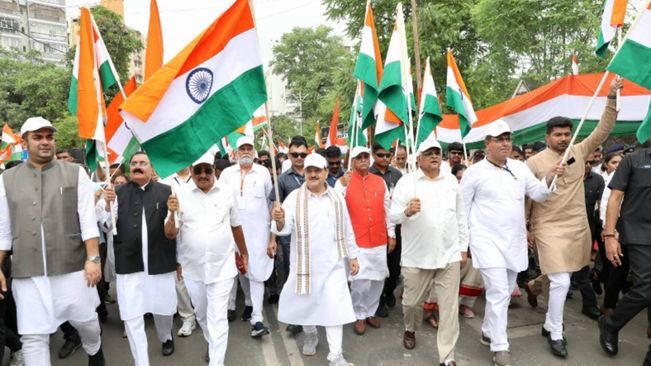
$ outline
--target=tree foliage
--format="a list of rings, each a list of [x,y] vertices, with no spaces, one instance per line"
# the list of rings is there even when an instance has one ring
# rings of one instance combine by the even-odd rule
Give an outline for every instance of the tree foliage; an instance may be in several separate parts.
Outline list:
[[[418,0],[418,22],[422,63],[430,56],[433,75],[440,95],[444,98],[447,61],[445,57],[447,47],[452,49],[476,108],[482,108],[510,98],[519,80],[524,79],[530,87],[537,87],[553,79],[570,73],[571,55],[576,52],[580,61],[582,73],[604,70],[605,62],[593,55],[599,21],[603,7],[603,0],[443,0],[436,1]],[[348,35],[353,39],[359,40],[365,14],[365,2],[354,0],[323,0],[329,18],[345,23]],[[401,0],[377,0],[372,2],[381,50],[385,53],[393,24],[396,4]],[[413,41],[411,19],[411,1],[403,1],[411,55],[413,55]]]
[[[354,63],[353,54],[344,44],[341,38],[333,34],[332,29],[325,26],[321,26],[314,28],[295,28],[290,32],[283,35],[281,39],[273,48],[273,56],[272,68],[275,74],[282,75],[287,84],[288,98],[295,105],[294,112],[297,121],[292,124],[298,128],[292,134],[300,134],[300,120],[303,120],[303,136],[314,136],[314,126],[316,121],[320,119],[322,127],[325,120],[330,120],[336,98],[340,95],[344,112],[340,115],[345,116],[345,111],[349,110],[347,99],[353,97],[355,83],[351,76]]]

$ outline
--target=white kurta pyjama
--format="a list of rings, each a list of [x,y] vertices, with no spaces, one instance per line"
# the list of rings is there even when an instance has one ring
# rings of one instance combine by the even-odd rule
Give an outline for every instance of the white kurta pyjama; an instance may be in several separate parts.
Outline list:
[[[177,310],[177,299],[175,283],[176,271],[160,274],[152,275],[148,273],[148,251],[148,231],[145,212],[143,207],[141,230],[142,254],[144,270],[139,272],[124,274],[116,274],[116,281],[117,297],[121,320],[126,321],[142,316],[147,313],[159,315],[174,315]],[[107,227],[112,228],[110,215],[106,212],[104,223]],[[113,207],[118,208],[118,201],[117,196]],[[117,209],[113,209],[112,214],[117,217]]]
[[[35,277],[13,279],[12,288],[16,302],[18,330],[20,334],[47,334],[54,333],[60,324],[68,320],[79,321],[87,321],[95,317],[95,309],[99,304],[99,299],[96,288],[87,286],[83,269],[76,272],[55,276],[47,276],[45,235],[42,231],[43,263],[46,275]],[[95,208],[94,195],[97,186],[92,183],[84,171],[79,168],[77,206],[82,240],[86,240],[99,237]],[[3,179],[0,179],[0,250],[7,251],[11,250],[12,238],[9,209]]]
[[[273,189],[270,174],[266,168],[257,164],[253,164],[251,169],[244,175],[240,166],[236,164],[224,170],[220,177],[219,182],[232,189],[236,198],[239,219],[242,225],[249,256],[249,272],[245,275],[253,281],[264,282],[269,278],[273,269],[274,259],[267,256],[267,249],[270,239],[270,215],[271,203],[269,195]]]
[[[461,190],[468,218],[470,237],[470,246],[475,268],[504,268],[517,272],[525,270],[528,265],[528,260],[525,218],[525,195],[536,201],[544,201],[551,192],[544,180],[538,180],[524,163],[508,158],[506,165],[510,171],[497,167],[485,159],[468,167],[461,181]]]
[[[308,211],[311,281],[311,293],[307,295],[299,295],[296,291],[297,264],[295,255],[291,255],[289,276],[280,296],[278,312],[278,321],[290,324],[314,326],[333,326],[354,322],[356,319],[348,286],[345,259],[340,259],[336,243],[335,211],[328,193],[317,196],[308,191]],[[275,221],[272,223],[272,232],[278,235],[289,235],[293,233],[296,207],[296,195],[302,191],[298,189],[290,193],[283,203],[283,208],[285,212],[285,225],[281,231],[277,231]],[[348,212],[344,208],[344,238],[349,258],[357,258],[358,252]],[[290,253],[297,253],[296,235],[292,235]]]

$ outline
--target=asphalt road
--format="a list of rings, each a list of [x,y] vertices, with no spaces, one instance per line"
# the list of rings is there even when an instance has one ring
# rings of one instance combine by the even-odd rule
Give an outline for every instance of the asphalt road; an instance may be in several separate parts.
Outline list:
[[[539,366],[566,365],[588,366],[607,365],[641,366],[649,344],[646,334],[647,320],[645,311],[640,314],[624,328],[620,335],[619,355],[613,358],[607,356],[599,347],[597,323],[580,313],[581,301],[579,292],[574,290],[574,298],[567,301],[565,313],[565,333],[568,343],[569,357],[564,360],[556,358],[550,353],[546,341],[540,334],[545,312],[544,307],[532,308],[526,303],[526,297],[514,299],[509,314],[509,335],[513,365]],[[380,329],[368,328],[365,335],[359,336],[354,333],[351,324],[344,327],[344,353],[348,361],[358,366],[437,365],[436,346],[436,331],[424,322],[417,334],[417,347],[410,352],[402,347],[402,313],[398,304],[390,313],[389,318],[384,318]],[[327,343],[323,329],[319,328],[319,345],[315,356],[302,356],[300,351],[303,343],[303,333],[293,338],[287,335],[284,325],[276,320],[277,306],[265,304],[265,322],[272,332],[261,340],[249,338],[249,324],[238,319],[230,324],[229,342],[226,360],[227,365],[250,366],[258,365],[275,366],[283,365],[304,366],[326,365]],[[207,346],[199,328],[188,338],[175,338],[176,352],[168,358],[162,356],[152,320],[148,318],[147,327],[151,365],[170,366],[205,365],[204,358]],[[480,298],[475,306],[476,317],[472,319],[460,319],[461,332],[456,351],[458,365],[492,365],[490,351],[479,343],[480,329],[483,315],[484,299]],[[108,365],[133,365],[128,343],[122,336],[122,325],[117,314],[117,305],[109,305],[110,316],[103,326],[103,347]],[[88,364],[86,355],[81,348],[65,360],[58,360],[56,353],[63,343],[63,336],[59,333],[51,337],[52,365],[79,366]],[[238,318],[242,308],[241,299],[238,299]],[[175,333],[180,325],[179,319],[175,319]]]

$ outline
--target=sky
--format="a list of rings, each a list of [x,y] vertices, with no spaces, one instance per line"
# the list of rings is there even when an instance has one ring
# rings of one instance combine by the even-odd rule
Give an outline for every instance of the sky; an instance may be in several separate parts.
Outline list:
[[[279,40],[282,34],[290,31],[295,27],[311,27],[321,25],[327,25],[335,29],[336,33],[343,36],[345,26],[328,20],[324,14],[325,9],[320,0],[253,0],[254,10],[263,56],[265,63],[270,62],[273,43]],[[170,59],[233,3],[233,0],[158,0],[158,5],[163,31],[165,61]],[[148,24],[150,0],[125,0],[125,22],[128,26],[137,30],[146,36]],[[66,0],[66,8],[68,17],[77,17],[79,12],[78,7],[82,5],[91,5],[98,4],[100,0]]]

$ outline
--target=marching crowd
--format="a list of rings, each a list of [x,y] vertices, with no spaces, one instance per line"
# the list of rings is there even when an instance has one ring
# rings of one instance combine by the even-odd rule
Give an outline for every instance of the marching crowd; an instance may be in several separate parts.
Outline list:
[[[564,336],[563,310],[572,284],[582,292],[583,314],[598,321],[601,348],[612,357],[618,353],[618,331],[651,303],[651,150],[614,145],[601,149],[616,122],[615,96],[623,82],[613,81],[601,121],[588,137],[571,147],[572,120],[555,116],[546,123],[545,142],[519,147],[512,145],[513,134],[505,122],[492,123],[485,137],[485,150],[476,151],[465,161],[463,144],[453,142],[444,149],[433,136],[421,143],[412,157],[403,145],[389,151],[380,145],[350,149],[347,172],[341,150],[334,146],[310,154],[305,137],[293,137],[288,154],[275,157],[254,148],[253,138],[243,136],[236,143],[236,162],[208,152],[189,167],[159,181],[146,153],[137,151],[124,166],[110,166],[109,177],[99,168],[91,181],[83,165],[75,164],[69,152],[55,149],[55,127],[41,116],[27,119],[20,130],[28,156],[27,162],[9,164],[0,177],[0,290],[0,360],[6,344],[11,351],[12,365],[50,365],[49,336],[60,328],[67,339],[58,356],[64,358],[81,346],[88,355],[88,365],[104,365],[100,324],[107,316],[108,286],[115,286],[119,311],[135,366],[150,365],[144,318],[151,314],[164,357],[174,353],[173,316],[178,313],[183,323],[176,336],[188,336],[199,326],[208,345],[206,363],[224,365],[230,321],[236,319],[235,304],[239,292],[245,296],[241,319],[251,322],[251,337],[260,338],[269,333],[262,311],[266,292],[268,303],[278,303],[278,317],[292,336],[304,331],[303,355],[314,355],[318,346],[317,325],[326,329],[329,365],[344,366],[343,325],[352,323],[355,334],[364,335],[368,327],[381,328],[381,319],[401,300],[404,324],[403,345],[408,351],[417,347],[417,333],[423,321],[437,328],[438,364],[455,366],[455,347],[459,340],[459,315],[472,319],[475,300],[484,292],[486,300],[480,343],[488,347],[495,366],[512,365],[507,330],[509,302],[524,289],[530,305],[536,307],[541,293],[548,307],[542,331],[554,356],[567,358],[569,346]],[[603,306],[599,307],[596,295],[605,292]],[[651,365],[651,347],[643,365]]]

